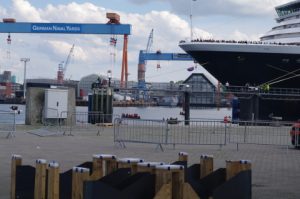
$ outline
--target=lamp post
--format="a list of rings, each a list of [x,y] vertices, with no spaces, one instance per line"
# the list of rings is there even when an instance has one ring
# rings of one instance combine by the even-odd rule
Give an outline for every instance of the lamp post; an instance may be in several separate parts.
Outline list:
[[[191,42],[193,39],[193,27],[192,14],[193,8],[192,10],[193,6],[193,1],[197,1],[195,0],[191,0],[190,3],[190,22],[191,29],[190,32],[191,30],[190,35]]]
[[[30,59],[31,58],[21,58],[20,61],[23,62],[24,62],[24,74],[23,89],[23,96],[25,100],[26,97],[26,65],[28,61],[29,63]]]

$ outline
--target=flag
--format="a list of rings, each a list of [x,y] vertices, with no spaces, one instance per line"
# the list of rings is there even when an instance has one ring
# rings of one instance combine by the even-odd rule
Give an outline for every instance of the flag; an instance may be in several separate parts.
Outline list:
[[[117,40],[116,38],[111,37],[110,40],[110,45],[112,46],[116,46]]]

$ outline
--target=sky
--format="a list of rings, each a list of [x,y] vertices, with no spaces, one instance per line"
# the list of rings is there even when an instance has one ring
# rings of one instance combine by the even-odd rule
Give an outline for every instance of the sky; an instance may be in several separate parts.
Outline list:
[[[194,38],[232,39],[239,40],[257,40],[275,25],[276,14],[274,7],[290,1],[289,0],[157,0],[62,0],[0,0],[0,17],[5,18],[14,18],[19,22],[51,22],[74,23],[107,23],[106,12],[117,12],[121,18],[121,23],[132,25],[132,33],[129,37],[128,54],[129,80],[137,81],[137,71],[139,50],[145,50],[150,32],[154,29],[152,52],[159,50],[164,52],[180,53],[184,52],[178,47],[179,40],[189,40],[191,28],[190,16],[192,16],[193,32]],[[0,33],[0,71],[9,70],[17,77],[17,82],[22,83],[24,75],[24,65],[19,59],[24,58],[31,58],[27,65],[26,78],[56,78],[58,66],[61,62],[66,61],[68,55],[73,44],[76,45],[65,75],[65,79],[79,80],[83,77],[92,74],[107,75],[107,71],[111,69],[113,78],[120,78],[122,58],[123,36],[118,36],[116,49],[109,45],[110,35],[81,35],[45,34],[11,34],[12,41],[10,45],[7,44],[8,33]],[[191,73],[186,69],[195,65],[193,62],[149,61],[146,67],[146,82],[165,82],[185,80]],[[193,72],[208,74],[199,64]],[[159,63],[161,68],[156,68]]]

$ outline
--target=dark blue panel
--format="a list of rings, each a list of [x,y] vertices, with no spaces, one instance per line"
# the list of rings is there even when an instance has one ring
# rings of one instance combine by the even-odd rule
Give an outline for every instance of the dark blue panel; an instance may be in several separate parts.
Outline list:
[[[0,23],[0,33],[47,33],[70,34],[104,34],[127,35],[131,35],[131,25],[127,24],[88,24],[66,23]]]

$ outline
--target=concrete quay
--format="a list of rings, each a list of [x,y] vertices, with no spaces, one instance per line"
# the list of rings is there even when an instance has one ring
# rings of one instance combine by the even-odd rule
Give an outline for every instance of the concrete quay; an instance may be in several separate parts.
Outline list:
[[[220,149],[219,146],[197,146],[177,145],[175,149],[171,146],[164,146],[165,152],[155,150],[156,145],[150,144],[140,144],[126,143],[127,148],[123,149],[113,142],[113,128],[109,127],[105,128],[101,135],[97,136],[97,132],[90,131],[72,132],[73,136],[61,136],[42,137],[27,133],[27,132],[39,127],[21,125],[17,127],[17,131],[14,138],[6,139],[4,133],[0,134],[0,198],[3,199],[8,199],[10,191],[10,172],[11,154],[18,154],[23,156],[23,164],[34,165],[36,159],[42,158],[48,161],[59,161],[62,171],[67,170],[83,162],[92,160],[92,154],[107,153],[114,154],[120,157],[133,157],[142,158],[148,161],[160,161],[168,163],[176,160],[178,156],[178,152],[183,151],[189,153],[189,164],[199,163],[201,154],[210,154],[214,155],[215,169],[225,167],[225,160],[237,160],[244,159],[252,161],[252,187],[253,199],[296,199],[300,198],[300,191],[299,187],[300,181],[300,150],[277,146],[255,145],[240,145],[238,152],[235,145],[229,144]]]

